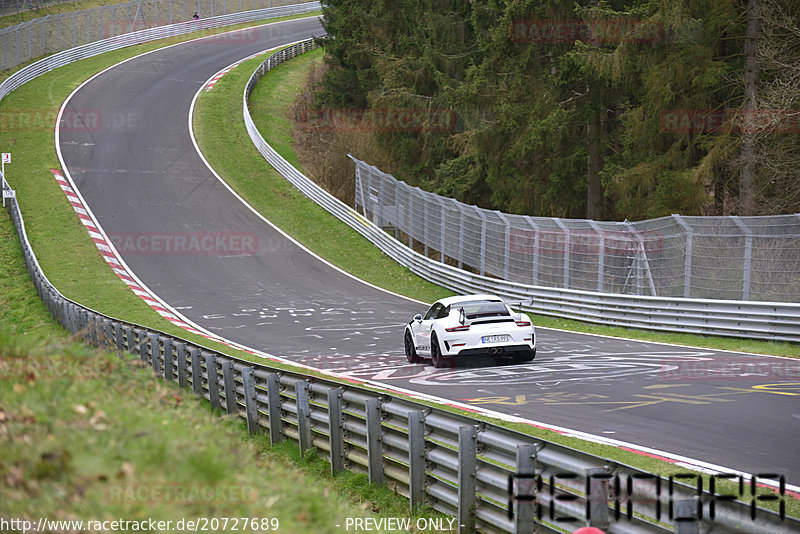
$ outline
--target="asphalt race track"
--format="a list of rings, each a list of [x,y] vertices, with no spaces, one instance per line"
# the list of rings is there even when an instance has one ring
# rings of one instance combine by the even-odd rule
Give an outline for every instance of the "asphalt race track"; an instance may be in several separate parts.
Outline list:
[[[208,78],[227,65],[263,49],[323,33],[315,18],[269,25],[236,38],[214,37],[164,49],[124,63],[95,78],[72,97],[67,110],[95,110],[103,120],[89,129],[62,128],[60,146],[67,169],[106,233],[113,239],[140,236],[226,236],[210,254],[169,254],[148,250],[119,250],[127,264],[150,289],[189,319],[220,336],[255,349],[317,367],[531,419],[646,446],[751,473],[784,473],[789,483],[800,484],[800,455],[796,454],[800,425],[800,361],[663,345],[538,329],[538,357],[531,364],[517,365],[471,360],[453,369],[435,369],[429,364],[408,365],[402,351],[402,324],[427,306],[367,286],[333,269],[301,249],[254,215],[213,176],[196,152],[187,129],[191,98]],[[247,253],[226,248],[234,235],[253,246]]]

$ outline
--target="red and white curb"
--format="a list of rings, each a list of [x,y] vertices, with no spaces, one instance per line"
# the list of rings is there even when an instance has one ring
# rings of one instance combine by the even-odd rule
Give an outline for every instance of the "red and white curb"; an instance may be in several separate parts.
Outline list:
[[[241,64],[247,61],[278,49],[296,44],[303,41],[297,41],[286,45],[282,45],[258,52],[242,59],[226,67],[215,74],[208,80],[204,88],[205,92],[211,91],[217,82],[226,74]]]
[[[200,331],[188,324],[161,303],[149,290],[145,288],[137,281],[135,276],[119,258],[115,249],[109,242],[90,216],[88,210],[69,182],[63,175],[61,171],[56,169],[51,169],[52,174],[69,201],[103,258],[109,265],[113,271],[131,290],[160,315],[175,325],[211,340],[229,345],[222,338]]]

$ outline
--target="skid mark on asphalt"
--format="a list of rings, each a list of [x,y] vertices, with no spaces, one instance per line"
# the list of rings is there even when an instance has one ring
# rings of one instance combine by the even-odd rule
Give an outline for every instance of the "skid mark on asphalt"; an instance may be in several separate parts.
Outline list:
[[[738,396],[759,392],[754,389],[741,389],[739,390],[697,395],[690,395],[674,393],[664,394],[633,394],[629,400],[617,400],[608,395],[588,393],[575,393],[562,391],[539,394],[527,394],[510,396],[492,396],[463,399],[458,399],[476,405],[506,405],[519,406],[533,404],[558,405],[604,405],[615,406],[601,411],[611,412],[669,403],[696,405],[706,405],[736,401]],[[733,389],[720,387],[716,389]]]

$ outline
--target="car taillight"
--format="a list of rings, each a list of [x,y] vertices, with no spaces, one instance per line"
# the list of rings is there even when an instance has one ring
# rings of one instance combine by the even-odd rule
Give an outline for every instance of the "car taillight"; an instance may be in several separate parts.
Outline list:
[[[464,325],[460,326],[447,328],[446,329],[447,332],[460,332],[469,330],[470,326],[471,325]]]
[[[522,327],[524,327],[531,326],[531,322],[527,321],[515,321],[517,326]]]

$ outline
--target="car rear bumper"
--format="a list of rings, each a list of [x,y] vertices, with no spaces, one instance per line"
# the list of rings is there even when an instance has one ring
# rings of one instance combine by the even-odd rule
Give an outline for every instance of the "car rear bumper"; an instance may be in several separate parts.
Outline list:
[[[462,357],[463,356],[484,356],[488,355],[495,356],[510,356],[508,357],[536,354],[536,348],[526,344],[518,345],[496,346],[474,348],[470,348],[448,354],[448,356]]]

